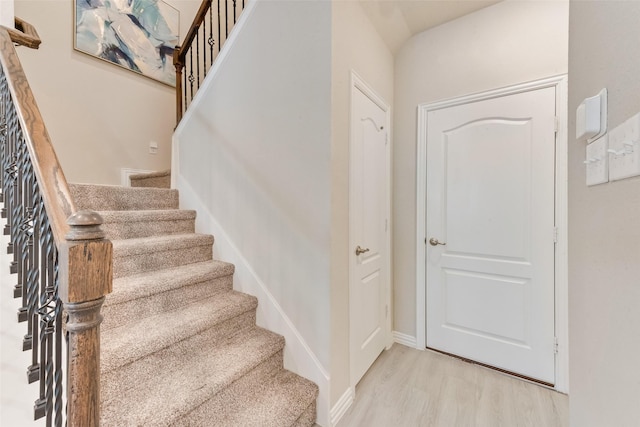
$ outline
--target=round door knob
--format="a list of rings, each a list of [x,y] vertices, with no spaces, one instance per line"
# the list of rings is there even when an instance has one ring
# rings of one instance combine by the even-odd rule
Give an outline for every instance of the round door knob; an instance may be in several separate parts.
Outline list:
[[[431,237],[429,240],[430,245],[434,246],[441,245],[446,245],[446,243],[444,242],[439,242],[437,238]]]
[[[355,250],[355,254],[358,256],[369,251],[371,249],[367,248],[363,249],[358,245]]]

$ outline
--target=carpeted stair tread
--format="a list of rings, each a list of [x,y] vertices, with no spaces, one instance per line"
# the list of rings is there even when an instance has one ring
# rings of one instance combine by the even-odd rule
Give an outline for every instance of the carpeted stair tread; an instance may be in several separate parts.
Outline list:
[[[282,368],[273,375],[239,391],[230,392],[224,391],[201,405],[175,425],[194,426],[214,425],[218,427],[276,427],[293,426],[309,406],[314,404],[318,394],[318,388],[314,383]],[[311,426],[315,423],[307,421],[299,424]]]
[[[142,273],[113,280],[113,292],[107,296],[103,307],[120,304],[128,301],[147,297],[157,293],[160,293],[234,274],[235,266],[232,264],[216,260],[207,261],[160,270]]]
[[[155,251],[164,251],[172,249],[182,249],[190,247],[194,245],[201,246],[213,244],[214,240],[213,236],[209,235],[193,233],[187,234],[170,235],[156,236],[152,236],[143,238],[112,240],[114,256],[121,257],[145,253]]]
[[[178,195],[178,190],[159,188],[138,188],[102,185],[78,184],[69,184],[71,194],[78,210],[110,211],[119,210],[152,210],[177,209],[179,204]]]
[[[162,349],[211,328],[218,327],[226,321],[256,308],[257,302],[256,297],[233,291],[227,291],[182,307],[176,310],[168,312],[162,312],[146,318],[101,332],[101,371],[105,373],[133,362]]]
[[[103,229],[113,244],[113,293],[107,296],[102,312],[105,316],[101,330],[101,426],[258,426],[307,427],[315,425],[317,385],[283,369],[284,338],[256,326],[257,298],[233,290],[234,265],[212,259],[213,236],[195,233],[195,211],[178,210],[178,192],[167,188],[170,182],[170,171],[133,177],[132,184],[141,188],[73,184],[69,186],[78,210],[88,209],[100,212],[104,220]]]
[[[106,232],[106,237],[111,240],[136,238],[153,236],[158,235],[192,233],[195,231],[195,224],[196,212],[192,210],[185,210],[172,209],[168,210],[142,210],[120,211],[98,211],[104,221],[101,229]]]
[[[131,187],[147,187],[166,188],[170,188],[171,180],[171,170],[163,170],[165,171],[160,171],[136,174],[133,174],[129,176]]]
[[[120,369],[103,377],[105,386],[102,390],[101,425],[106,427],[127,425],[144,426],[182,425],[179,419],[263,363],[280,356],[285,341],[282,337],[257,327],[253,327],[240,333],[222,340],[218,340],[215,345],[209,344],[206,334],[197,335],[188,340],[153,354],[138,362],[124,368],[126,378]],[[215,425],[210,422],[203,425]]]
[[[210,235],[191,233],[118,240],[112,241],[113,247],[113,277],[116,278],[158,269],[174,267],[187,264],[212,260],[212,246],[215,239]]]
[[[234,268],[233,264],[213,260],[118,278],[113,281],[113,292],[108,295],[102,308],[102,312],[104,319],[101,325],[102,331],[161,312],[171,311],[197,300],[209,297],[217,293],[231,290],[233,285],[233,276]]]

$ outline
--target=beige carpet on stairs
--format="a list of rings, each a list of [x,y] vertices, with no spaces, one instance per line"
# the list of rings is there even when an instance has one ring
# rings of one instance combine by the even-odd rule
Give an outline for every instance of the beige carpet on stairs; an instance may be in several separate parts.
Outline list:
[[[104,320],[101,329],[101,426],[256,426],[264,427],[313,426],[316,419],[317,385],[283,368],[284,338],[255,325],[257,298],[233,290],[234,265],[212,259],[213,236],[195,234],[195,211],[178,210],[178,192],[165,188],[131,188],[90,185],[70,185],[78,209],[97,210],[104,218],[103,228],[114,246],[114,276],[113,293],[107,296],[103,309]]]
[[[133,174],[129,176],[131,187],[140,187],[163,188],[170,188],[171,184],[171,170],[166,170],[164,171],[153,172],[149,173]]]

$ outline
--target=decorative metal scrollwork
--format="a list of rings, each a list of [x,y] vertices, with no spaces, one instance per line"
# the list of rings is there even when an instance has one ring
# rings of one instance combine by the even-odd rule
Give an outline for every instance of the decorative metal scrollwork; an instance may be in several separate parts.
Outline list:
[[[39,381],[39,394],[34,406],[35,418],[46,418],[46,425],[62,427],[65,423],[63,392],[63,382],[67,343],[63,328],[63,315],[62,304],[59,298],[58,261],[57,250],[22,129],[9,91],[5,74],[0,66],[0,196],[3,203],[2,218],[6,219],[5,233],[10,235],[9,253],[14,254],[10,272],[15,274],[17,283],[14,289],[14,296],[21,299],[21,306],[18,311],[19,320],[24,321],[27,326],[22,349],[31,351],[31,365],[26,369],[29,382]]]

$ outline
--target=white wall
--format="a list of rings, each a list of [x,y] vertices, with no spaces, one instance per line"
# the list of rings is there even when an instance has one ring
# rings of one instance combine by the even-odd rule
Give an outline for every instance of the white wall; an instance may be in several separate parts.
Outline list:
[[[68,181],[110,184],[120,184],[121,168],[160,170],[169,168],[171,136],[175,125],[175,89],[125,69],[79,52],[73,49],[73,0],[16,0],[15,15],[35,26],[43,43],[37,51],[18,47],[18,53],[41,111],[56,151]],[[200,3],[196,0],[169,0],[170,4],[181,11],[181,33],[185,35]],[[156,141],[159,147],[156,155],[148,154],[149,141]]]
[[[15,28],[14,21],[14,0],[0,0],[0,25],[10,28]]]
[[[575,140],[575,112],[578,105],[585,97],[594,95],[605,86],[608,90],[609,130],[640,111],[640,47],[637,42],[640,38],[640,2],[572,1],[570,8],[569,98],[569,314],[570,325],[570,422],[573,427],[636,426],[640,424],[640,372],[637,363],[640,352],[640,227],[640,177],[586,188],[584,160],[586,142]]]
[[[334,1],[332,12],[332,120],[331,165],[332,174],[331,207],[332,226],[331,231],[331,364],[331,404],[335,404],[349,386],[349,258],[352,254],[352,248],[349,248],[349,186],[349,136],[350,114],[350,71],[354,71],[368,83],[390,106],[393,102],[393,57],[390,51],[371,23],[358,2]]]
[[[232,43],[232,47],[201,90],[175,134],[175,166],[176,182],[185,209],[200,204],[204,209],[199,211],[199,218],[210,218],[198,229],[216,231],[214,250],[223,259],[236,263],[235,288],[261,297],[258,312],[258,323],[287,336],[288,332],[268,311],[271,297],[298,332],[324,371],[330,371],[330,268],[331,44],[331,2],[256,1]],[[301,343],[289,341],[285,350],[285,363],[295,371],[295,356],[289,350]],[[326,387],[319,383],[321,390],[320,412],[326,413]]]
[[[506,1],[411,37],[395,58],[395,96],[393,170],[393,258],[395,298],[394,327],[396,331],[415,337],[416,259],[415,249],[416,233],[416,108],[419,103],[436,101],[520,83],[567,72],[568,26],[568,1]]]

